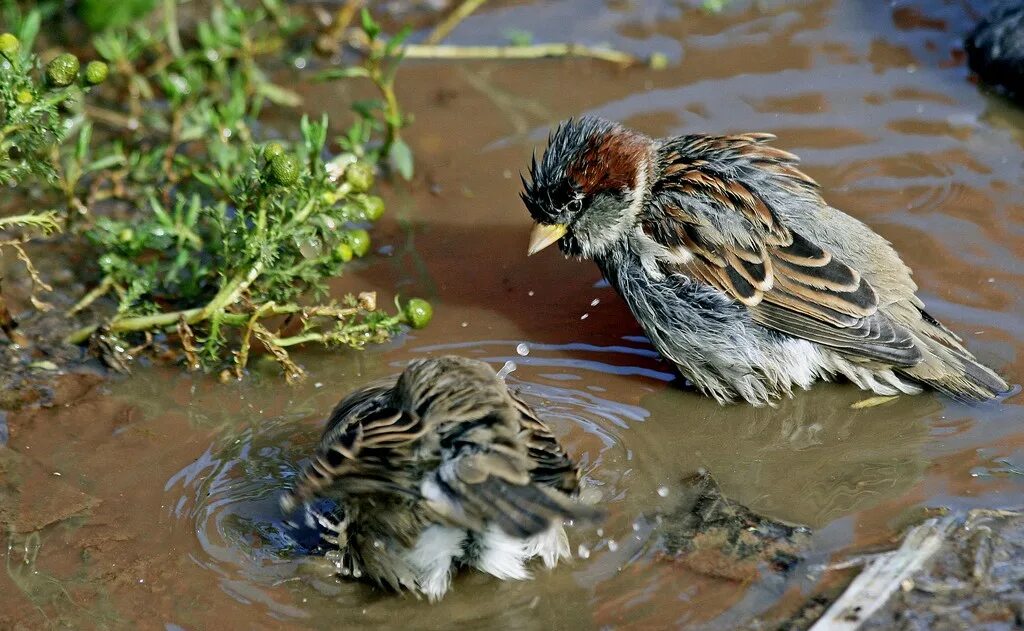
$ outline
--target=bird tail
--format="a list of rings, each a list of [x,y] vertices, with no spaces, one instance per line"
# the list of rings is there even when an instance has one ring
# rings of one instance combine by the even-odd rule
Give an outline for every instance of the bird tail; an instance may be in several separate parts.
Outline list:
[[[546,531],[565,520],[596,521],[602,517],[601,511],[581,503],[569,493],[541,484],[530,478],[524,466],[516,464],[520,459],[519,455],[501,451],[488,451],[461,455],[445,463],[423,482],[421,490],[426,506],[443,522],[455,524],[474,532],[481,532],[494,525],[511,537],[528,538]]]
[[[994,371],[980,363],[962,344],[958,337],[927,313],[922,311],[924,320],[922,328],[918,330],[925,357],[918,365],[900,370],[907,376],[954,398],[965,401],[982,401],[992,399],[1011,390],[1007,382]]]
[[[486,502],[492,507],[490,520],[510,536],[522,538],[532,537],[548,530],[553,525],[566,520],[577,522],[595,522],[601,519],[604,514],[599,509],[581,503],[575,498],[554,489],[533,483],[522,485],[514,485],[493,477],[486,483],[478,486],[475,494],[478,501]]]

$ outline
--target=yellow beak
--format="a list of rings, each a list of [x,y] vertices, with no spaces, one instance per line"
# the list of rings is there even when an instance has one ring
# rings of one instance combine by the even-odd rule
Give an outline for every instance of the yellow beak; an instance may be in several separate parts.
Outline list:
[[[563,224],[553,224],[549,225],[537,224],[531,233],[528,249],[528,256],[532,255],[542,250],[555,243],[566,234],[568,227]]]

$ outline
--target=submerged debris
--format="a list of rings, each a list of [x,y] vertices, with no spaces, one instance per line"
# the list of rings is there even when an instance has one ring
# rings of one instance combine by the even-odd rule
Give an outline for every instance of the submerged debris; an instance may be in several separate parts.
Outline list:
[[[810,530],[803,526],[787,524],[758,515],[747,508],[724,497],[714,479],[707,472],[699,472],[683,481],[687,488],[678,507],[663,517],[664,528],[663,539],[665,554],[696,572],[718,578],[740,582],[746,582],[757,578],[763,569],[786,574],[802,559],[802,551],[810,541]]]
[[[899,549],[876,557],[818,622],[813,629],[937,629],[1019,628],[1024,614],[1024,597],[1021,590],[1024,577],[1024,512],[977,509],[963,515],[931,519],[910,531]]]

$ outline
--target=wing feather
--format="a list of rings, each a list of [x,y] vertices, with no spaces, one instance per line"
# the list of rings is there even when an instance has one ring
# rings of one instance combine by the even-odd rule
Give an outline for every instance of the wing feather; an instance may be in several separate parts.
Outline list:
[[[880,311],[878,293],[859,271],[784,222],[768,200],[757,192],[749,173],[755,169],[770,174],[772,184],[802,196],[802,200],[824,205],[813,180],[797,168],[797,156],[765,144],[775,137],[768,134],[745,134],[736,136],[683,136],[663,148],[662,175],[654,191],[655,207],[662,212],[642,225],[646,234],[669,249],[682,248],[693,255],[685,264],[669,262],[665,265],[724,292],[747,307],[755,321],[786,334],[834,348],[852,357],[883,361],[900,366],[914,366],[923,358],[910,332]]]

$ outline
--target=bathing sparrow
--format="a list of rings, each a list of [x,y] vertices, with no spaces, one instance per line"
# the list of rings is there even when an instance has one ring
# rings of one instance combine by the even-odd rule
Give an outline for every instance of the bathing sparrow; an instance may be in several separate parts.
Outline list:
[[[368,578],[395,591],[407,590],[436,601],[449,590],[453,569],[468,565],[501,579],[528,579],[527,561],[539,556],[549,568],[570,554],[563,519],[596,520],[598,511],[575,502],[579,471],[542,421],[483,362],[451,356],[413,361],[401,375],[355,392],[341,401],[332,413],[315,455],[294,487],[280,501],[286,515],[304,505],[307,514],[331,534],[324,537],[338,548],[331,552],[342,575]],[[326,516],[313,508],[313,498],[332,499],[338,508]]]

